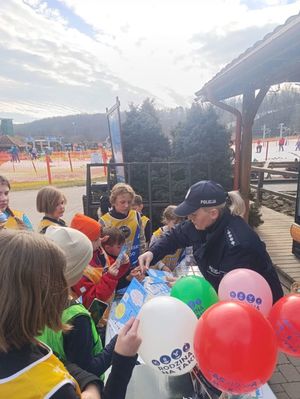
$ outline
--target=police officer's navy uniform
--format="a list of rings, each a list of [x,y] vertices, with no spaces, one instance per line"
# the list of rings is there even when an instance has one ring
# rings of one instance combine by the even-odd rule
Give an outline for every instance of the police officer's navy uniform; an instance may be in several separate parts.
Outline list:
[[[150,247],[153,257],[151,264],[155,264],[167,254],[174,253],[177,249],[192,246],[193,248],[193,255],[202,274],[213,286],[217,290],[222,277],[228,272],[237,268],[246,268],[251,269],[257,272],[265,278],[271,287],[274,302],[283,296],[282,288],[278,277],[271,260],[266,250],[265,244],[261,241],[259,237],[245,221],[241,217],[232,215],[226,208],[220,218],[212,225],[203,231],[197,230],[191,221],[186,221],[176,226]]]

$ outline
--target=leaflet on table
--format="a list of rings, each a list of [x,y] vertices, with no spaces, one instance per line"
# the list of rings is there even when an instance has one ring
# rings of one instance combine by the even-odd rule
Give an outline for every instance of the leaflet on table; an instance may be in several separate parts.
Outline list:
[[[166,281],[166,277],[172,277],[172,275],[171,273],[160,270],[152,269],[148,269],[147,272],[149,277],[154,281],[151,282],[156,283],[156,282],[161,283],[165,283]]]
[[[147,277],[143,280],[144,288],[147,293],[147,299],[149,299],[155,296],[171,295],[170,294],[170,289],[164,280],[159,279],[153,280],[153,278],[151,277]]]
[[[117,325],[123,325],[132,317],[136,317],[145,301],[146,297],[147,297],[147,293],[144,287],[136,280],[138,279],[133,278],[124,295],[119,303],[116,307],[114,312],[111,318],[112,321],[117,323]]]

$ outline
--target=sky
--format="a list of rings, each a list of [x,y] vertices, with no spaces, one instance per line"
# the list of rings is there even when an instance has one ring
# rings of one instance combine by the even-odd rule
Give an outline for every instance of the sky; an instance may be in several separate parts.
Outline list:
[[[224,66],[291,16],[300,12],[300,0],[80,0],[2,0],[0,7],[0,118],[13,118],[15,123],[29,122],[41,118],[74,114],[103,112],[114,104],[117,95],[121,103],[121,110],[127,110],[130,103],[139,104],[147,97],[153,98],[159,108],[192,105],[194,94]]]

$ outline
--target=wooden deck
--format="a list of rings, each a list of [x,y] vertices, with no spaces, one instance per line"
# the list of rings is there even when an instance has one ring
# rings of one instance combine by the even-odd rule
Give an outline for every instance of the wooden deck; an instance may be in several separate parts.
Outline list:
[[[290,227],[294,220],[293,217],[274,211],[266,207],[262,206],[261,210],[262,214],[262,219],[264,220],[264,224],[260,225],[256,230],[262,240],[266,243],[267,249],[279,273],[282,284],[283,284],[288,290],[293,281],[300,281],[300,259],[296,258],[292,253],[292,239],[290,235]]]

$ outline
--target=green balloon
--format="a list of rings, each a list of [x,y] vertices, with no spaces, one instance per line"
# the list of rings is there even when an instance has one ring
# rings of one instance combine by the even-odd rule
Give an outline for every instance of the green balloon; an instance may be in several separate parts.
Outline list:
[[[196,276],[186,276],[178,280],[172,288],[170,295],[180,300],[186,304],[191,308],[198,318],[202,315],[207,308],[219,301],[218,295],[215,290],[209,282],[202,277]]]

